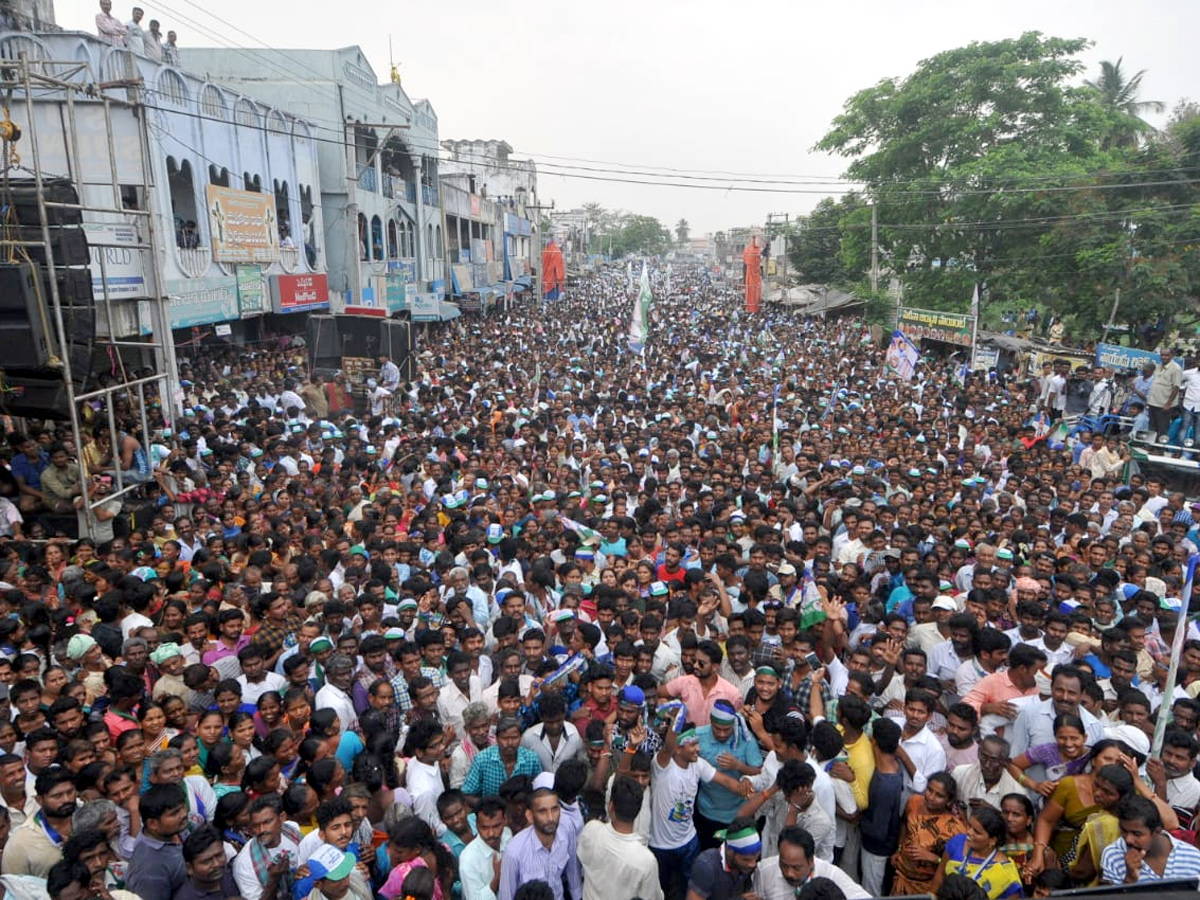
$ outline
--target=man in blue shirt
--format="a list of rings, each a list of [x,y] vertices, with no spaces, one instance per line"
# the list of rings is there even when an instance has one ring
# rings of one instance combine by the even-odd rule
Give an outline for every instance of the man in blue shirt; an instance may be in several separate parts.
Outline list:
[[[11,461],[11,470],[19,490],[19,509],[24,513],[35,511],[45,505],[45,499],[42,493],[41,474],[49,464],[49,457],[36,440],[28,436],[22,436],[12,442],[19,452]]]
[[[729,701],[722,699],[716,701],[710,715],[710,724],[696,729],[701,757],[717,769],[735,779],[757,774],[764,762],[757,741],[738,715]],[[723,829],[733,821],[744,798],[713,781],[701,783],[698,790],[694,819],[702,850],[720,846],[720,841],[714,833]]]

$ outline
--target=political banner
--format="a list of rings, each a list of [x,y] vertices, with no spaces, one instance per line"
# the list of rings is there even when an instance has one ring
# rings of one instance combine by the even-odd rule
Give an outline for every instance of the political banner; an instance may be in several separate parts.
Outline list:
[[[1161,360],[1159,354],[1149,351],[1112,344],[1101,343],[1097,345],[1095,361],[1096,365],[1115,370],[1140,370],[1144,365],[1149,364],[1157,365]]]
[[[899,312],[897,328],[915,342],[925,339],[967,347],[972,345],[973,320],[971,315],[913,308],[901,308]]]
[[[888,368],[905,380],[911,380],[915,372],[919,357],[919,351],[915,343],[906,334],[899,330],[895,330],[885,355],[885,362]]]

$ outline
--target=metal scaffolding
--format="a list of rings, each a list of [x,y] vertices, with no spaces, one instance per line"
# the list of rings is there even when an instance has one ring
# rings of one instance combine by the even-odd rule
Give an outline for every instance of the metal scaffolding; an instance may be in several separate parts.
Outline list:
[[[36,193],[41,240],[25,233],[16,238],[7,227],[0,234],[0,247],[10,260],[35,248],[46,271],[49,297],[39,296],[39,302],[50,307],[53,365],[64,385],[67,408],[60,411],[70,422],[80,466],[84,505],[94,513],[83,517],[87,534],[92,536],[97,506],[138,489],[140,483],[125,483],[120,464],[120,430],[115,409],[118,401],[126,401],[141,424],[141,443],[149,458],[152,433],[146,405],[158,400],[169,423],[176,409],[178,376],[154,219],[151,147],[140,78],[100,84],[86,62],[31,59],[23,53],[18,59],[0,59],[0,85],[5,119],[21,131],[6,131],[0,163],[0,187],[6,207],[12,207],[11,184],[32,185]],[[112,380],[100,385],[91,367],[87,372],[73,371],[73,330],[69,332],[60,291],[54,234],[63,218],[78,215],[85,225],[106,226],[88,239],[92,262],[94,340],[89,365],[98,358],[108,358]],[[84,447],[88,444],[81,413],[85,403],[106,420],[111,433],[115,486],[111,493],[96,497],[84,468]],[[138,255],[144,282],[144,297],[114,299],[109,276],[109,252]],[[64,180],[75,188],[75,202],[49,198],[46,183]],[[133,372],[152,351],[155,374],[133,378]],[[131,315],[136,335],[149,325],[149,340],[125,340]],[[115,227],[132,228],[133,240],[115,240]]]

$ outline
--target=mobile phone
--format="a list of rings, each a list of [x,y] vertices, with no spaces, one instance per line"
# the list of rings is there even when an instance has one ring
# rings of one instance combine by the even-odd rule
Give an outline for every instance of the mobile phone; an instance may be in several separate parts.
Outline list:
[[[815,669],[821,667],[821,662],[816,653],[811,651],[803,657],[811,669]]]

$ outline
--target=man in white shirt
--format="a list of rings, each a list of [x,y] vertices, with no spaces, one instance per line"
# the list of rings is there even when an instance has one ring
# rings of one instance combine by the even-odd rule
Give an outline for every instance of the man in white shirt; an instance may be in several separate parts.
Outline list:
[[[977,763],[955,766],[952,775],[958,787],[959,799],[973,808],[980,804],[986,804],[1000,810],[1002,798],[1009,793],[1026,793],[1019,783],[1007,772],[1005,765],[1009,759],[1009,744],[1003,738],[993,735],[982,739],[979,743]]]
[[[477,837],[462,850],[459,860],[459,872],[464,900],[496,900],[500,874],[502,854],[512,834],[506,825],[507,817],[505,803],[497,797],[484,797],[475,811]]]
[[[623,900],[631,896],[651,900],[662,900],[663,894],[660,882],[657,860],[633,827],[641,808],[645,788],[632,778],[618,775],[613,782],[608,807],[609,823],[592,820],[584,826],[578,841],[577,852],[584,874],[583,900]]]
[[[273,897],[281,882],[284,882],[289,871],[293,874],[299,854],[300,831],[298,827],[284,818],[281,798],[273,793],[256,798],[250,805],[250,829],[256,836],[239,851],[232,864],[232,873],[243,900],[261,900]],[[269,862],[266,867],[256,866],[255,861],[264,855]]]
[[[144,15],[144,9],[134,6],[131,13],[131,20],[125,24],[126,32],[126,47],[138,54],[144,54],[144,30],[140,23]]]
[[[288,687],[287,679],[280,675],[266,670],[266,662],[261,649],[253,644],[242,649],[237,655],[243,674],[236,679],[242,687],[242,703],[255,705],[263,694],[269,691],[276,691],[282,694]]]
[[[1160,757],[1148,759],[1146,763],[1146,774],[1150,779],[1157,795],[1175,809],[1182,821],[1189,821],[1193,818],[1200,800],[1200,782],[1193,774],[1200,745],[1194,735],[1179,728],[1172,727],[1168,729],[1164,737]]]
[[[756,868],[753,879],[753,891],[760,900],[794,900],[804,884],[813,878],[825,878],[834,882],[848,900],[866,900],[871,896],[842,869],[816,857],[813,838],[800,826],[788,826],[779,835],[779,855],[761,860]]]
[[[353,683],[354,663],[348,656],[336,655],[329,659],[326,668],[326,683],[317,693],[315,699],[315,710],[331,709],[337,713],[342,733],[353,729],[357,722],[357,716],[350,691]]]
[[[442,724],[453,728],[456,736],[455,744],[465,733],[463,718],[463,711],[470,703],[482,701],[482,684],[479,676],[473,673],[470,657],[459,651],[452,651],[448,656],[446,665],[449,682],[440,689],[438,701],[438,709]]]
[[[907,692],[905,699],[905,719],[900,746],[897,756],[905,771],[905,785],[906,795],[924,792],[929,776],[945,769],[946,761],[944,749],[927,725],[937,699],[928,691],[914,689]]]

